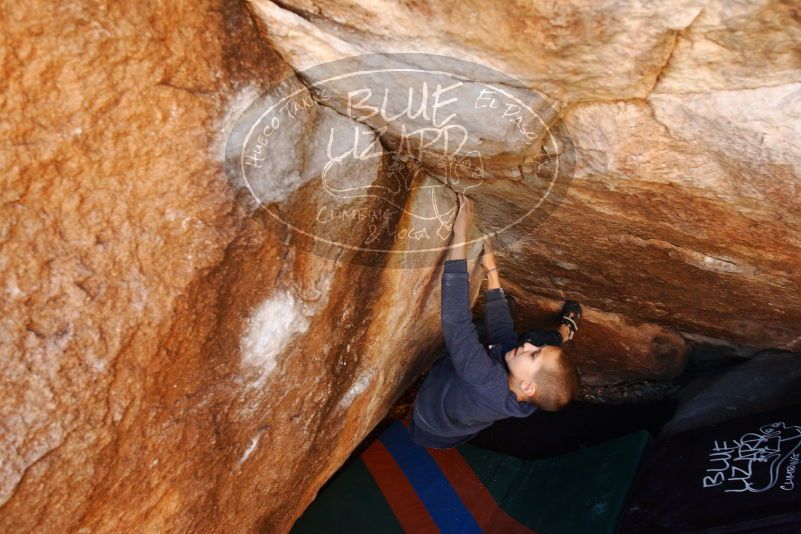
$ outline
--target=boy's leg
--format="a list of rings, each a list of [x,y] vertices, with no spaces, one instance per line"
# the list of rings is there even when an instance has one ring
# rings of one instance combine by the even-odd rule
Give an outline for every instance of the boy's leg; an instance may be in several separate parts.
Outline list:
[[[538,346],[550,345],[555,346],[561,346],[563,342],[563,334],[556,330],[534,330],[525,333],[520,338],[520,343],[528,342]]]
[[[582,312],[580,304],[574,301],[566,301],[562,309],[562,315],[560,321],[560,325],[554,330],[536,330],[528,332],[520,337],[519,343],[527,341],[537,346],[549,345],[560,346],[566,341],[570,340],[576,332],[580,323]]]

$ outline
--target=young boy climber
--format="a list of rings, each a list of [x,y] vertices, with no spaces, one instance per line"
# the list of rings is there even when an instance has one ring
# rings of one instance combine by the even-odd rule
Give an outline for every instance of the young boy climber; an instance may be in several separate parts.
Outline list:
[[[512,318],[500,282],[493,253],[487,240],[481,264],[487,273],[487,289],[485,299],[486,346],[481,343],[471,317],[469,298],[469,277],[466,260],[466,238],[473,214],[472,201],[460,194],[460,208],[454,223],[452,247],[442,275],[441,320],[447,353],[433,365],[416,396],[409,430],[413,440],[420,445],[431,448],[449,448],[462,444],[495,421],[509,417],[526,417],[538,408],[550,411],[561,409],[575,397],[579,386],[579,376],[575,367],[559,346],[576,333],[581,316],[581,309],[577,302],[568,302],[563,309],[561,324],[557,331],[529,332],[519,338],[514,331]]]

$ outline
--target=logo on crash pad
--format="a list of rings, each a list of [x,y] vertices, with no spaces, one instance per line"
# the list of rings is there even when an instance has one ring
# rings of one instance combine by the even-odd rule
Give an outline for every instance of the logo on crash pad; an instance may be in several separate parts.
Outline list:
[[[345,258],[360,263],[412,268],[441,261],[441,253],[448,248],[452,224],[457,210],[456,193],[462,192],[476,201],[478,231],[469,237],[476,242],[487,236],[497,236],[502,247],[525,235],[558,207],[569,186],[575,164],[572,140],[554,107],[539,93],[516,80],[484,66],[448,57],[418,54],[369,54],[322,64],[281,81],[251,103],[238,119],[226,145],[226,169],[253,214],[288,240],[327,257]]]
[[[801,455],[801,426],[789,425],[784,422],[776,422],[759,428],[758,432],[749,432],[734,440],[715,441],[709,456],[709,465],[702,479],[703,488],[720,488],[726,493],[761,493],[777,488],[783,491],[793,491],[796,487],[796,474]]]

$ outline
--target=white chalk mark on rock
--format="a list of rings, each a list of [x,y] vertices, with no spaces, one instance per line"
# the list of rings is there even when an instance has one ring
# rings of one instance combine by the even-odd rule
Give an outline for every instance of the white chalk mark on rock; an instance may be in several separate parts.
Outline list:
[[[238,464],[241,465],[248,459],[258,446],[260,440],[261,434],[259,434],[252,438],[247,448],[239,459]]]
[[[376,369],[372,368],[366,373],[354,381],[351,386],[341,399],[339,403],[340,408],[345,409],[349,407],[358,396],[365,392],[372,382],[376,373]]]
[[[258,370],[258,378],[253,385],[260,386],[265,383],[277,366],[277,359],[295,336],[306,331],[309,326],[308,318],[303,314],[302,305],[290,292],[280,291],[263,302],[250,317],[247,331],[241,342],[242,358],[242,366]]]

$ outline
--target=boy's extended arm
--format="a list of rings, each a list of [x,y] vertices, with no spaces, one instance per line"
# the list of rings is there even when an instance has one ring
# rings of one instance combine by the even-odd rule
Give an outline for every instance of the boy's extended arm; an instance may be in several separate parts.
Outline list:
[[[480,342],[471,316],[469,304],[469,277],[466,260],[448,260],[445,265],[442,277],[441,308],[441,317],[442,329],[447,349],[457,374],[466,381],[474,384],[486,382],[497,370],[496,365]]]

